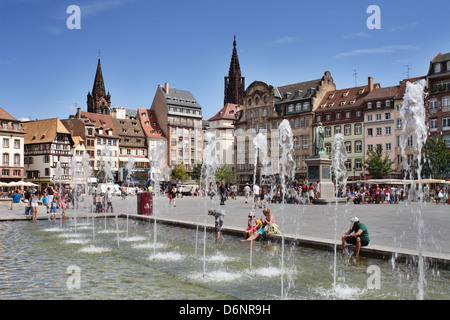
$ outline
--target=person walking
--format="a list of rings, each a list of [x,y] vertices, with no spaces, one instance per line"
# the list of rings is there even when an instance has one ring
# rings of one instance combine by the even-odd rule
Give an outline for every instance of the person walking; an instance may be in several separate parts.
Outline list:
[[[249,183],[246,183],[246,187],[245,185],[243,192],[244,190],[245,199],[245,203],[248,203],[249,201],[249,197],[251,189],[250,188],[248,184]]]
[[[219,188],[219,192],[221,199],[220,205],[225,205],[225,201],[227,197],[227,188],[226,188],[224,183],[222,183]]]
[[[259,204],[259,208],[261,208],[261,204],[260,206],[259,201],[260,200],[259,196],[260,190],[259,186],[255,183],[253,187],[253,195],[254,203],[254,207],[256,210],[256,206]]]
[[[105,212],[108,212],[108,208],[109,208],[111,213],[113,213],[113,209],[112,202],[113,197],[110,186],[109,188],[108,186],[107,190],[106,199],[107,204]]]

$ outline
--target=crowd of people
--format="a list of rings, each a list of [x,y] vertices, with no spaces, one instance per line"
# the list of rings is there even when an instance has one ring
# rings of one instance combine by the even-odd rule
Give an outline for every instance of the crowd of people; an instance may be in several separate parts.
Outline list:
[[[399,202],[407,200],[410,195],[409,194],[408,186],[404,187],[403,185],[380,185],[370,186],[358,185],[352,188],[347,188],[346,197],[347,195],[347,200],[356,204],[372,203],[381,204],[385,203],[390,204],[398,204]],[[444,203],[442,204],[448,203],[449,196],[448,191],[442,190],[439,185],[432,189],[431,189],[429,185],[423,185],[423,200],[427,202]],[[416,192],[415,195],[419,196]]]
[[[78,208],[78,203],[80,199],[81,193],[72,188],[61,190],[51,184],[50,184],[40,193],[35,187],[21,190],[21,189],[14,190],[12,195],[13,203],[26,203],[25,214],[32,216],[32,221],[37,221],[37,212],[39,204],[42,204],[46,209],[52,219],[56,219],[56,214],[58,209],[61,210],[61,218],[67,218],[66,210],[71,204],[74,208]]]

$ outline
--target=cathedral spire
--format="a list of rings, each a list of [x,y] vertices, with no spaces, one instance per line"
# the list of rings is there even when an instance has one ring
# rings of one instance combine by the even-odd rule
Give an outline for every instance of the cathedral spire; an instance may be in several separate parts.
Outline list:
[[[110,106],[111,104],[109,91],[106,95],[106,91],[103,78],[101,65],[99,57],[95,78],[93,86],[92,93],[88,93],[87,99],[88,112],[106,114],[110,114]]]
[[[106,92],[103,78],[100,60],[100,58],[99,57],[94,83],[92,91],[92,95],[95,96],[97,95],[102,96],[106,96]]]
[[[243,93],[245,89],[245,78],[241,76],[241,71],[237,52],[236,45],[236,36],[234,36],[232,57],[231,60],[228,77],[225,77],[225,84],[224,105],[228,103],[239,104],[243,104]]]

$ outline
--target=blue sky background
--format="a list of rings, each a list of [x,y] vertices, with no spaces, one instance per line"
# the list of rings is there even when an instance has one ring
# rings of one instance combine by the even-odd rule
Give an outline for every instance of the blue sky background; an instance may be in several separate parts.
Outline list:
[[[354,70],[358,73],[357,85],[366,84],[369,76],[383,87],[395,85],[407,75],[408,64],[410,77],[426,75],[430,61],[438,52],[450,52],[450,30],[448,24],[449,0],[421,1],[369,1],[359,0],[326,1],[206,0],[177,1],[126,0],[0,0],[0,106],[18,119],[31,117],[41,119],[56,117],[63,119],[75,113],[75,103],[85,111],[88,91],[92,90],[99,49],[106,89],[111,92],[112,106],[129,108],[150,107],[158,84],[169,82],[170,86],[190,91],[202,106],[204,120],[212,117],[223,105],[224,78],[228,73],[232,50],[233,36],[236,35],[239,59],[246,86],[257,80],[277,86],[320,78],[326,70],[330,71],[338,89],[351,87],[355,85]],[[369,16],[365,11],[373,3],[381,8],[381,30],[369,30],[365,24]],[[69,15],[66,11],[69,5],[78,5],[81,9],[81,30],[70,30],[65,26]]]

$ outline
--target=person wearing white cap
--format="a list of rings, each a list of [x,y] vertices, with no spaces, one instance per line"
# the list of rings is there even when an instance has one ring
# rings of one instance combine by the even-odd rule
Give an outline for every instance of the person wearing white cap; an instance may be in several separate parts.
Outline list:
[[[344,254],[347,243],[348,244],[352,244],[356,246],[356,256],[358,259],[361,247],[368,245],[370,241],[369,234],[368,230],[364,223],[361,223],[357,217],[353,217],[351,220],[351,227],[342,237],[342,249]]]

